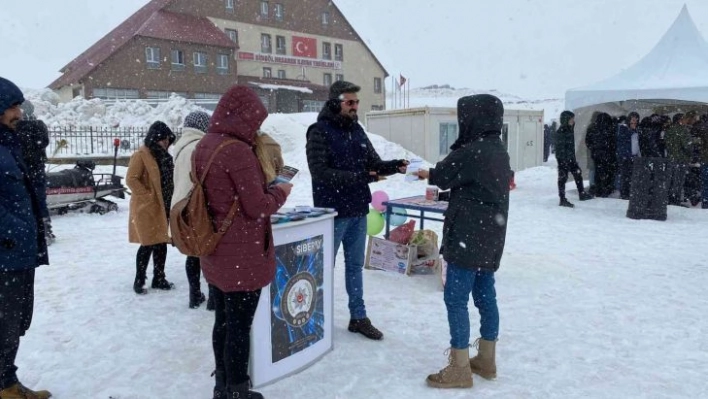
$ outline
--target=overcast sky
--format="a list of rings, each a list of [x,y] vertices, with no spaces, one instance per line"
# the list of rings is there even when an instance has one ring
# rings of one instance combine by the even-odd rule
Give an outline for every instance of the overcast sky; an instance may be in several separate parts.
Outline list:
[[[708,0],[390,0],[334,0],[392,76],[402,74],[416,87],[433,84],[441,84],[478,89],[495,89],[533,99],[563,96],[567,89],[593,83],[608,77],[636,62],[653,47],[677,16],[685,2],[700,31],[708,38]],[[37,0],[3,1],[0,7],[0,32],[2,55],[0,74],[27,88],[44,88],[59,75],[58,70],[142,6],[148,0]]]

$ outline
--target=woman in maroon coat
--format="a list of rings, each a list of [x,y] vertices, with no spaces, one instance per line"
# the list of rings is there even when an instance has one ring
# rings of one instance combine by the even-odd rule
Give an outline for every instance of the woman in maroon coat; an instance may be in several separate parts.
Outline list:
[[[195,151],[195,162],[198,176],[202,174],[210,157],[221,143],[227,140],[235,140],[232,144],[225,146],[216,156],[205,179],[205,192],[207,201],[216,226],[221,225],[234,201],[238,201],[238,211],[230,227],[212,254],[200,258],[203,273],[214,293],[215,321],[212,338],[216,365],[214,397],[263,398],[259,393],[249,391],[248,363],[250,352],[250,331],[262,288],[272,281],[275,271],[274,248],[270,218],[285,202],[293,185],[283,184],[268,187],[261,165],[256,155],[254,146],[257,132],[267,115],[267,111],[256,94],[250,88],[243,86],[233,86],[220,100],[212,117],[208,131],[198,144]]]

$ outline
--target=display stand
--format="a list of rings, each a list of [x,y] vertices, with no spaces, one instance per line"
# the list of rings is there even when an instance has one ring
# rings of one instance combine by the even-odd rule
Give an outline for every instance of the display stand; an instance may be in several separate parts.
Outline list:
[[[333,255],[334,219],[336,212],[298,221],[272,225],[276,255],[276,274],[273,282],[263,289],[252,327],[251,342],[250,377],[254,387],[261,387],[298,372],[315,363],[333,348]]]
[[[427,220],[431,221],[444,222],[444,218],[433,218],[425,213],[430,213],[443,215],[448,206],[448,202],[427,200],[424,195],[391,200],[381,203],[386,206],[385,217],[385,231],[384,238],[388,239],[390,231],[390,219],[394,212],[393,208],[400,208],[409,211],[417,211],[415,212],[408,212],[404,216],[420,219],[420,230],[424,229],[424,222]]]

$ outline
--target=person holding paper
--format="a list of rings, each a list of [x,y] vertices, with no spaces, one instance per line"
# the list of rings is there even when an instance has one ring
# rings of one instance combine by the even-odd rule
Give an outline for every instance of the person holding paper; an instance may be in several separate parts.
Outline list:
[[[509,156],[500,137],[503,124],[503,104],[497,97],[485,94],[459,98],[457,106],[460,136],[451,147],[452,153],[429,170],[419,170],[417,175],[444,190],[450,189],[450,201],[445,216],[441,252],[448,264],[444,292],[451,338],[449,356],[449,365],[438,372],[427,377],[427,385],[439,388],[461,388],[472,387],[472,372],[489,379],[496,377],[495,349],[499,328],[499,316],[497,307],[494,274],[499,268],[505,242],[509,202],[509,182],[511,175]],[[470,325],[468,307],[470,292],[480,315],[480,335],[477,357],[469,358]]]
[[[367,216],[372,198],[369,184],[380,180],[389,175],[406,172],[408,161],[403,159],[387,161],[381,160],[358,121],[357,114],[359,102],[357,97],[360,87],[352,83],[344,81],[336,81],[330,88],[329,97],[318,117],[317,122],[308,128],[307,135],[306,153],[312,180],[313,199],[315,207],[334,208],[339,213],[335,219],[334,244],[334,254],[338,251],[340,244],[344,245],[346,288],[349,298],[350,322],[348,328],[350,332],[359,333],[370,339],[379,340],[383,339],[383,333],[373,326],[367,316],[363,296],[363,283],[362,270],[364,265],[367,228]]]

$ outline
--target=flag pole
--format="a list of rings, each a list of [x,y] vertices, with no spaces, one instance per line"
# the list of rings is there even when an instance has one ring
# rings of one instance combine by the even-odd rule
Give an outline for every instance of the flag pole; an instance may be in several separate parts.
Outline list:
[[[407,108],[410,108],[410,77],[406,82],[408,86],[407,89],[407,104],[408,102]]]

